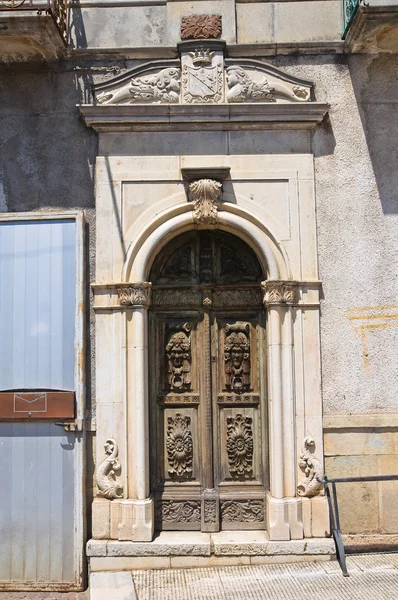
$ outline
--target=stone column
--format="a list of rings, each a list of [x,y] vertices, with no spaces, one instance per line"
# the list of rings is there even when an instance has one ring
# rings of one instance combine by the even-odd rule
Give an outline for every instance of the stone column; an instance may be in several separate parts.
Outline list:
[[[295,467],[294,396],[293,347],[292,322],[293,318],[293,305],[297,303],[297,281],[263,281],[264,302],[268,315],[268,366],[270,450],[270,493],[267,499],[268,531],[271,540],[280,540],[299,539],[303,537],[303,527],[301,521],[299,502],[295,497]]]
[[[131,284],[127,287],[119,288],[119,303],[126,309],[127,379],[127,423],[128,441],[127,445],[128,461],[128,498],[122,502],[118,539],[122,540],[143,541],[152,541],[154,529],[154,512],[153,501],[150,497],[149,454],[149,413],[148,380],[148,310],[151,298],[151,283],[144,282]]]

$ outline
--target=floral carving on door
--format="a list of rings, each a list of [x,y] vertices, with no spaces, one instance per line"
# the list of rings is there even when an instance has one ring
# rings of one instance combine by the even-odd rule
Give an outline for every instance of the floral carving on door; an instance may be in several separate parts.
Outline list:
[[[177,412],[174,417],[170,416],[167,420],[168,424],[167,429],[167,440],[166,444],[169,466],[168,472],[171,477],[175,476],[182,477],[191,476],[193,468],[193,447],[192,434],[190,428],[191,420],[189,416],[184,416]]]
[[[239,413],[234,417],[227,417],[227,450],[230,475],[234,476],[246,476],[251,475],[253,467],[253,443],[252,418]]]

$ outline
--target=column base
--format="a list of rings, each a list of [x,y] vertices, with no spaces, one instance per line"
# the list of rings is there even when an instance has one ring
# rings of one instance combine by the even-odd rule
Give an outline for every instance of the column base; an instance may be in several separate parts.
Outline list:
[[[120,502],[121,508],[121,521],[118,525],[118,540],[124,541],[148,542],[152,541],[154,532],[154,503],[152,497],[144,500],[125,500]]]
[[[288,506],[285,499],[276,499],[267,494],[266,498],[267,502],[267,524],[269,539],[277,541],[286,541],[290,540],[290,532],[288,510]]]

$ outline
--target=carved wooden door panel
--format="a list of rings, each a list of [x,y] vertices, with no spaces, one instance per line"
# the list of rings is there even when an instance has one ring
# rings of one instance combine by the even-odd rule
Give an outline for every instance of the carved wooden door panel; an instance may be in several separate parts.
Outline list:
[[[262,310],[259,281],[254,284],[249,276],[261,280],[257,263],[251,276],[249,266],[244,270],[241,285],[219,282],[222,270],[220,249],[226,241],[233,246],[229,258],[243,245],[247,263],[254,258],[245,245],[225,233],[208,243],[208,231],[189,235],[187,244],[179,244],[155,264],[152,275],[154,285],[150,329],[151,456],[151,484],[156,506],[156,521],[158,529],[217,531],[221,529],[252,529],[265,528],[265,493],[267,489],[267,450],[265,384],[265,317]],[[174,264],[169,282],[165,274],[169,264]],[[177,277],[176,268],[185,271]]]

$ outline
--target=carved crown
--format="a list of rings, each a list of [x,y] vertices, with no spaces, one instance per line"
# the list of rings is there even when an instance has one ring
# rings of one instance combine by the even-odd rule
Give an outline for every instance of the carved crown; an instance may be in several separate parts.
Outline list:
[[[211,65],[214,54],[214,52],[210,52],[209,48],[205,50],[202,47],[200,50],[196,50],[193,52],[189,53],[192,59],[192,60],[193,65],[200,65],[202,66]]]

